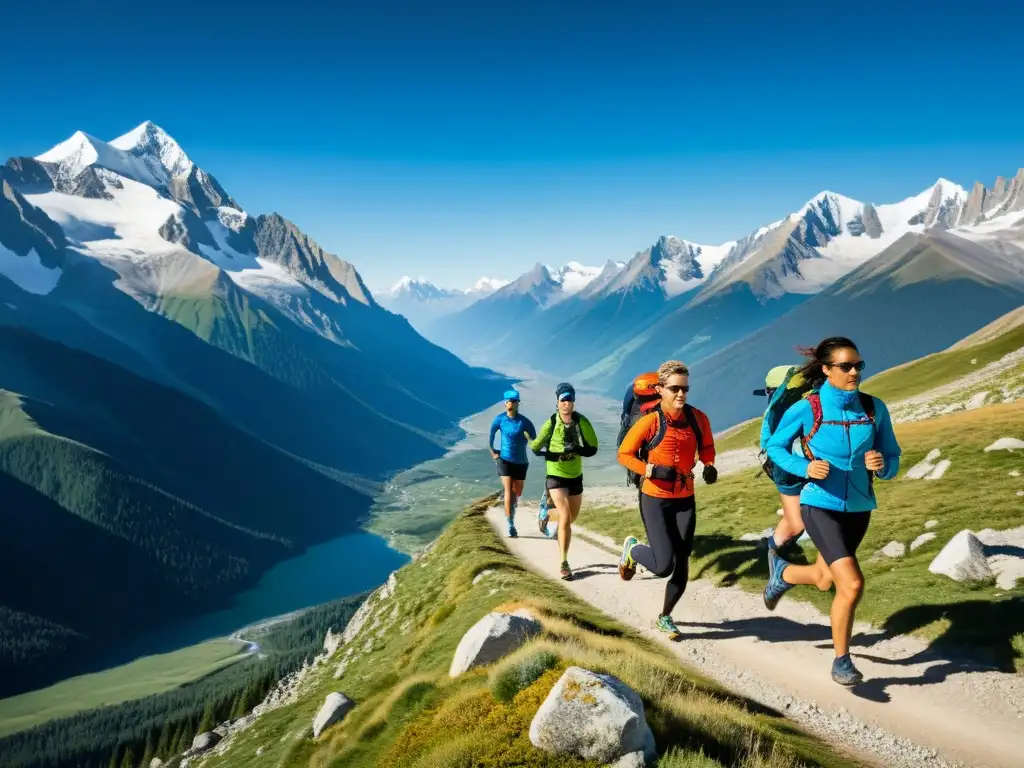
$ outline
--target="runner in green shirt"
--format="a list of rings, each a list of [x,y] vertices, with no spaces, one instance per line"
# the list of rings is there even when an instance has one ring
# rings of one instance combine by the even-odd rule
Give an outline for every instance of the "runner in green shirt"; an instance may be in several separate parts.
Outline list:
[[[560,576],[567,580],[572,579],[572,572],[568,564],[568,552],[571,539],[571,526],[581,510],[583,489],[583,470],[582,457],[595,456],[598,446],[598,439],[590,420],[575,411],[575,390],[570,383],[561,383],[556,388],[557,411],[541,427],[536,439],[530,445],[535,454],[546,458],[546,488],[559,516],[557,533],[560,547],[561,563]]]

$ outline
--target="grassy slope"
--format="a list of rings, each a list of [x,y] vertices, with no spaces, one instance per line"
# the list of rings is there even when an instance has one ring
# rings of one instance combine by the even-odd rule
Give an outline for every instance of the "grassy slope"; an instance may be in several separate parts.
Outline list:
[[[888,402],[894,402],[951,382],[976,371],[985,365],[998,360],[1007,354],[1024,347],[1024,326],[1017,327],[985,343],[939,353],[922,358],[907,365],[880,373],[864,382],[864,389]]]
[[[641,694],[662,755],[661,766],[737,766],[854,765],[783,718],[750,705],[691,673],[659,646],[623,628],[552,582],[525,570],[498,541],[482,515],[492,498],[470,507],[451,524],[430,554],[398,571],[396,593],[387,601],[370,603],[376,607],[353,641],[320,668],[297,702],[269,713],[238,737],[225,754],[202,761],[204,766],[453,766],[589,765],[581,760],[544,755],[531,745],[527,732],[533,716],[564,669],[572,663],[619,676]],[[446,674],[455,648],[465,632],[491,609],[529,606],[542,617],[545,633],[496,666],[472,671],[452,681]],[[337,689],[357,702],[349,717],[314,741],[309,728],[326,694]],[[339,681],[332,678],[337,663],[351,647],[357,652]],[[488,568],[495,570],[474,585],[473,578]]]
[[[972,373],[1012,352],[1024,347],[1024,325],[1019,325],[997,337],[980,344],[933,354],[910,363],[880,373],[865,380],[863,384],[864,390],[891,403],[926,392]],[[757,446],[761,427],[761,419],[757,418],[726,431],[716,445],[719,452]]]
[[[1024,435],[1024,400],[894,427],[903,451],[900,474],[894,481],[876,483],[879,505],[860,551],[868,589],[858,611],[858,618],[899,633],[915,632],[941,646],[961,646],[1007,670],[1024,666],[1024,583],[1007,593],[991,584],[968,586],[928,572],[927,566],[947,541],[960,530],[1005,529],[1021,525],[1022,500],[1016,494],[1024,485],[1011,471],[1024,472],[1024,455],[1005,451],[986,453],[982,450],[1000,437]],[[779,500],[773,485],[754,467],[723,478],[715,485],[698,487],[698,522],[690,578],[702,576],[760,592],[767,579],[765,551],[756,543],[738,541],[741,534],[758,532],[776,525]],[[585,509],[581,524],[620,540],[630,533],[644,537],[638,513],[631,509]],[[902,476],[934,447],[953,463],[943,479],[936,481],[909,481]],[[799,587],[784,598],[808,600],[827,612],[832,594]],[[908,545],[904,559],[871,561],[871,554],[894,539]],[[910,552],[908,544],[925,531],[924,522],[938,519],[937,538]],[[805,551],[813,561],[815,551],[809,546]]]
[[[244,643],[226,639],[217,639],[168,653],[144,657],[130,663],[101,672],[71,678],[44,689],[0,700],[0,737],[58,718],[69,716],[85,710],[112,705],[173,689],[202,677],[243,658]]]

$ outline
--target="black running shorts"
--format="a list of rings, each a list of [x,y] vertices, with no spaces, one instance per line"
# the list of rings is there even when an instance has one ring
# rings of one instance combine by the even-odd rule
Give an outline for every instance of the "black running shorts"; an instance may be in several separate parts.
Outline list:
[[[528,463],[517,463],[507,461],[499,457],[496,461],[497,469],[497,473],[499,477],[509,477],[513,480],[525,480],[529,465]]]
[[[578,496],[583,494],[583,475],[575,478],[566,478],[550,475],[546,475],[546,488],[550,490],[555,489],[566,489],[569,496]]]
[[[809,505],[801,505],[801,512],[806,531],[828,566],[838,560],[854,556],[867,531],[871,515],[871,511],[863,512],[839,512]]]

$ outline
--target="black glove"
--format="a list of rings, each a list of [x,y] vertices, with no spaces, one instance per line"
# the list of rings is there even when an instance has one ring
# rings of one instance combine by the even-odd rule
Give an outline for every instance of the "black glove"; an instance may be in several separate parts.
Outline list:
[[[673,482],[677,479],[677,472],[675,468],[661,465],[653,465],[650,477],[652,479]]]
[[[709,484],[713,484],[717,481],[718,475],[717,469],[712,465],[705,465],[702,474],[705,483]]]

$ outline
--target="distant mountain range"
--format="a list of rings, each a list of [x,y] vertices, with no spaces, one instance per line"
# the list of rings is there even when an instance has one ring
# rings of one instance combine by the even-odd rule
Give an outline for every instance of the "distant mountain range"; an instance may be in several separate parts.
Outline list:
[[[368,512],[374,482],[443,451],[463,417],[493,403],[508,380],[486,369],[472,368],[451,353],[425,340],[405,319],[378,305],[353,265],[326,251],[280,214],[250,215],[158,125],[145,123],[109,143],[80,132],[38,157],[12,157],[0,169],[0,388],[0,482],[5,487],[4,556],[0,567],[0,695],[47,682],[78,666],[93,648],[184,615],[223,606],[234,593],[255,583],[265,568],[307,546],[356,528]]]
[[[425,325],[424,334],[468,359],[495,366],[527,365],[619,397],[636,373],[652,369],[669,356],[685,359],[693,369],[695,393],[721,429],[755,414],[762,405],[748,395],[768,367],[795,358],[795,344],[810,344],[840,329],[862,344],[873,365],[888,366],[938,350],[1021,303],[1024,284],[1024,168],[1012,178],[999,177],[990,188],[978,182],[970,191],[943,178],[918,194],[888,205],[860,202],[831,191],[819,193],[794,212],[733,241],[709,246],[665,235],[624,264],[607,263],[582,289],[566,292],[552,269],[539,264],[501,289]]]

